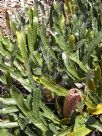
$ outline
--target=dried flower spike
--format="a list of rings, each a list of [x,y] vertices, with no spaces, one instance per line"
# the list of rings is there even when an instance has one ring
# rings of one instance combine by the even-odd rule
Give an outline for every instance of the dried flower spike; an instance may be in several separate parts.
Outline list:
[[[82,94],[81,90],[74,88],[72,90],[71,88],[68,92],[68,95],[65,97],[63,109],[63,114],[65,118],[67,118],[71,117],[72,113],[75,112],[76,108],[76,106],[77,106],[80,101],[81,103],[82,98]]]

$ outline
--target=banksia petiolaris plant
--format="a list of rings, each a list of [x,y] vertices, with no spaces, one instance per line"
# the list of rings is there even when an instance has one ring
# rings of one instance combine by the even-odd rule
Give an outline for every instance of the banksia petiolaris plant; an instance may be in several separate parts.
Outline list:
[[[82,98],[82,94],[80,90],[75,88],[72,88],[74,89],[70,89],[68,92],[68,95],[65,97],[63,109],[63,114],[65,118],[67,118],[71,117],[72,113],[75,112],[76,108],[76,106],[77,106],[80,101],[81,103]]]

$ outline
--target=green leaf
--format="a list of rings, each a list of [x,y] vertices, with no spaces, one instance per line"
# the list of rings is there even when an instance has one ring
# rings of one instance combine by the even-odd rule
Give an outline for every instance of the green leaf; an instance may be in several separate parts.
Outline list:
[[[4,72],[8,70],[9,72],[13,72],[15,70],[9,66],[6,65],[1,62],[0,63],[0,70]]]
[[[72,33],[69,37],[69,47],[73,50],[75,46],[75,37]]]
[[[38,18],[35,16],[33,19],[33,26],[32,26],[29,24],[27,28],[28,44],[29,49],[30,51],[31,56],[34,50],[34,48],[37,38],[37,32],[38,22]]]
[[[83,127],[84,126],[86,122],[89,117],[90,116],[86,113],[82,114],[84,115],[80,115],[76,117],[73,131],[75,131],[81,127]]]
[[[90,129],[85,126],[83,126],[79,128],[67,135],[70,136],[84,136],[88,135],[91,131]]]
[[[85,43],[85,39],[83,39],[77,43],[75,47],[75,51],[80,49],[83,45]]]
[[[0,70],[5,73],[7,72],[5,71],[9,71],[11,75],[11,77],[12,77],[19,81],[23,86],[25,88],[30,92],[31,92],[31,87],[32,87],[28,80],[29,79],[23,79],[22,75],[15,72],[13,68],[14,67],[11,67],[6,65],[1,62],[0,63]],[[29,78],[31,79],[31,75]],[[34,85],[34,84],[33,83],[33,85]],[[33,88],[34,90],[34,87]]]
[[[24,32],[20,32],[18,31],[16,32],[17,36],[18,46],[20,50],[22,56],[25,62],[25,65],[27,69],[31,69],[29,67],[31,66],[28,66],[28,61],[29,63],[27,50],[26,46],[26,42],[24,41],[26,41]]]
[[[102,131],[102,123],[101,123],[93,117],[90,117],[87,122],[87,125],[92,127],[100,131],[101,133]]]
[[[6,80],[8,88],[9,88],[9,90],[12,85],[12,80],[9,72],[7,70],[6,75]]]
[[[10,132],[9,134],[9,130],[5,129],[0,129],[0,136],[13,136]]]
[[[41,102],[40,107],[43,111],[42,115],[47,118],[53,121],[54,123],[59,124],[59,120],[55,114],[43,103],[42,104]]]
[[[2,72],[6,73],[6,71],[9,71],[11,75],[11,77],[12,77],[21,83],[22,86],[30,92],[31,92],[31,84],[30,84],[28,79],[23,78],[22,75],[15,72],[14,71],[14,70],[10,68],[12,67],[7,66],[4,64],[0,64],[1,67],[0,68]],[[3,75],[1,79],[0,79],[2,83],[5,83],[6,85],[6,82],[3,77],[4,77]]]
[[[32,27],[33,25],[33,23],[34,11],[30,8],[27,9],[27,14],[29,19],[29,23]]]
[[[102,82],[102,78],[101,74],[102,76],[101,68],[98,64],[97,66],[96,64],[94,73],[95,75],[95,80],[98,81]]]
[[[28,108],[32,110],[32,98],[33,98],[31,94],[29,96],[28,94],[25,102],[25,103]]]
[[[96,36],[91,42],[88,47],[85,53],[83,60],[85,62],[87,62],[90,56],[94,50],[100,42],[102,38],[102,32],[99,32]]]
[[[90,69],[89,68],[87,64],[85,66],[79,59],[78,54],[74,53],[70,53],[72,54],[67,54],[67,57],[71,60],[77,63],[84,72],[86,72]]]
[[[80,79],[80,78],[76,70],[75,70],[73,62],[70,62],[70,59],[69,61],[65,53],[62,53],[62,58],[64,62],[64,64],[67,70],[67,72],[70,77],[75,77],[72,79],[76,79],[74,78],[79,79]],[[71,66],[70,67],[70,65],[71,65]]]
[[[34,51],[33,54],[39,65],[42,66],[43,60],[40,54],[40,53],[37,52],[39,51]]]
[[[22,130],[26,132],[25,133],[29,136],[35,136],[37,135],[33,132],[31,130],[27,125],[27,123],[24,119],[20,118],[19,117],[18,122]]]
[[[26,45],[25,40],[26,40],[25,37],[24,32],[17,32],[17,34],[18,46],[21,52],[22,56],[24,60],[25,65],[27,72],[29,80],[31,84],[32,89],[34,94],[35,97],[37,92],[35,91],[37,90],[35,82],[34,82],[32,74],[30,65],[28,57]],[[35,107],[36,115],[37,116],[38,107],[37,109],[38,106]],[[34,100],[34,102],[38,101],[36,96]]]
[[[96,87],[95,84],[93,80],[89,80],[87,84],[88,89],[94,91],[96,91]]]
[[[41,76],[43,77],[39,78],[39,82],[44,85],[47,89],[59,95],[60,96],[66,96],[67,94],[67,89],[66,89],[61,86],[57,84],[53,81],[47,77],[45,76]]]
[[[33,29],[30,24],[29,26],[28,24],[27,31],[28,43],[29,51],[30,49],[30,53],[32,56],[32,52],[34,51],[34,42],[35,44],[34,37]]]
[[[0,96],[0,102],[1,102],[5,105],[16,105],[16,101],[14,99],[10,98],[1,98]]]
[[[51,123],[49,124],[49,128],[54,134],[55,136],[58,132],[58,128],[55,124]]]
[[[12,87],[11,90],[11,94],[12,96],[15,100],[17,104],[17,105],[26,117],[28,117],[34,125],[41,129],[44,134],[47,130],[47,127],[45,125],[41,120],[39,116],[39,118],[36,118],[36,117],[32,111],[25,105],[24,100],[22,95],[19,91],[19,90],[14,87]]]
[[[88,85],[89,80],[94,77],[94,69],[90,69],[87,71],[86,78],[86,82]]]
[[[100,115],[100,121],[102,124],[102,115]]]
[[[0,128],[14,128],[19,126],[17,122],[10,122],[2,121],[4,122],[0,122]]]
[[[5,129],[0,129],[0,136],[6,136],[7,134],[7,130]]]
[[[7,114],[11,113],[18,112],[18,109],[17,108],[13,106],[14,107],[8,107],[0,109],[0,114]]]
[[[25,40],[26,40],[25,37],[24,32],[17,32],[17,34],[18,46],[21,52],[22,56],[24,60],[25,66],[27,71],[28,77],[32,87],[33,91],[35,91],[35,85],[34,80],[33,80],[30,66],[29,61],[27,50]]]
[[[49,49],[50,45],[47,40],[45,36],[42,32],[43,31],[40,31],[40,35],[42,42],[41,48],[43,56],[47,65],[49,70],[51,70],[51,66],[52,68],[51,63],[51,59],[49,59],[53,56],[52,55],[50,47]]]
[[[34,45],[36,42],[37,38],[38,26],[38,19],[36,15],[33,19],[33,31],[34,35],[33,39],[34,37],[33,41],[34,39]]]
[[[65,42],[62,36],[58,35],[53,36],[55,37],[56,42],[63,51],[68,51],[68,46]]]
[[[97,115],[102,114],[102,104],[97,104],[95,109],[92,114],[95,115]]]
[[[38,89],[36,89],[36,93],[33,93],[33,98],[32,98],[33,100],[32,104],[33,110],[34,115],[37,117],[39,117],[39,111],[40,109],[39,105],[40,107],[41,97],[41,91]]]
[[[57,136],[66,136],[70,133],[72,128],[68,128],[64,130],[63,130],[56,135]]]
[[[15,34],[15,33],[17,29],[15,21],[10,20],[10,26],[14,34]]]

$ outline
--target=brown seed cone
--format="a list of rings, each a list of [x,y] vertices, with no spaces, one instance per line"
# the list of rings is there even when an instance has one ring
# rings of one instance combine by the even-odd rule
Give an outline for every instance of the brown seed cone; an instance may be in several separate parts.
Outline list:
[[[74,89],[70,89],[68,92],[68,95],[65,97],[63,109],[63,114],[65,118],[67,118],[71,117],[72,113],[76,110],[76,106],[77,106],[80,101],[81,103],[82,98],[82,95],[81,90],[79,90],[75,88],[72,88]]]

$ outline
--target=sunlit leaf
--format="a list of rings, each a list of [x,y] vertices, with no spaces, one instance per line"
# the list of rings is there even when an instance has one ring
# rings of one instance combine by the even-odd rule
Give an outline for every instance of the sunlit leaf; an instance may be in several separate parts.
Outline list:
[[[92,114],[95,115],[102,114],[102,104],[97,104],[96,107],[95,112],[94,110]]]
[[[81,127],[83,127],[89,117],[90,116],[86,113],[82,114],[84,115],[80,115],[76,117],[73,131],[75,131]]]
[[[17,112],[19,111],[17,108],[12,106],[13,107],[8,107],[0,109],[0,114],[7,114]]]
[[[1,129],[0,132],[0,136],[5,136],[7,134],[7,130],[5,129]]]
[[[7,129],[0,129],[0,136],[3,136],[7,135]]]
[[[19,126],[17,122],[9,122],[3,121],[1,122],[0,123],[0,128],[14,128]]]
[[[66,96],[67,94],[67,89],[66,89],[52,81],[52,80],[45,76],[44,76],[40,78],[39,77],[39,82],[47,88],[47,89],[52,91],[53,92],[54,92],[60,96]]]
[[[68,128],[64,130],[63,130],[56,135],[57,136],[65,136],[69,134],[70,134],[72,128]]]
[[[14,99],[10,98],[1,98],[0,96],[0,102],[1,102],[5,105],[16,105],[16,101]]]
[[[79,127],[81,128],[77,129],[66,136],[84,136],[88,135],[91,131],[90,129],[85,126],[82,126],[84,127]]]

